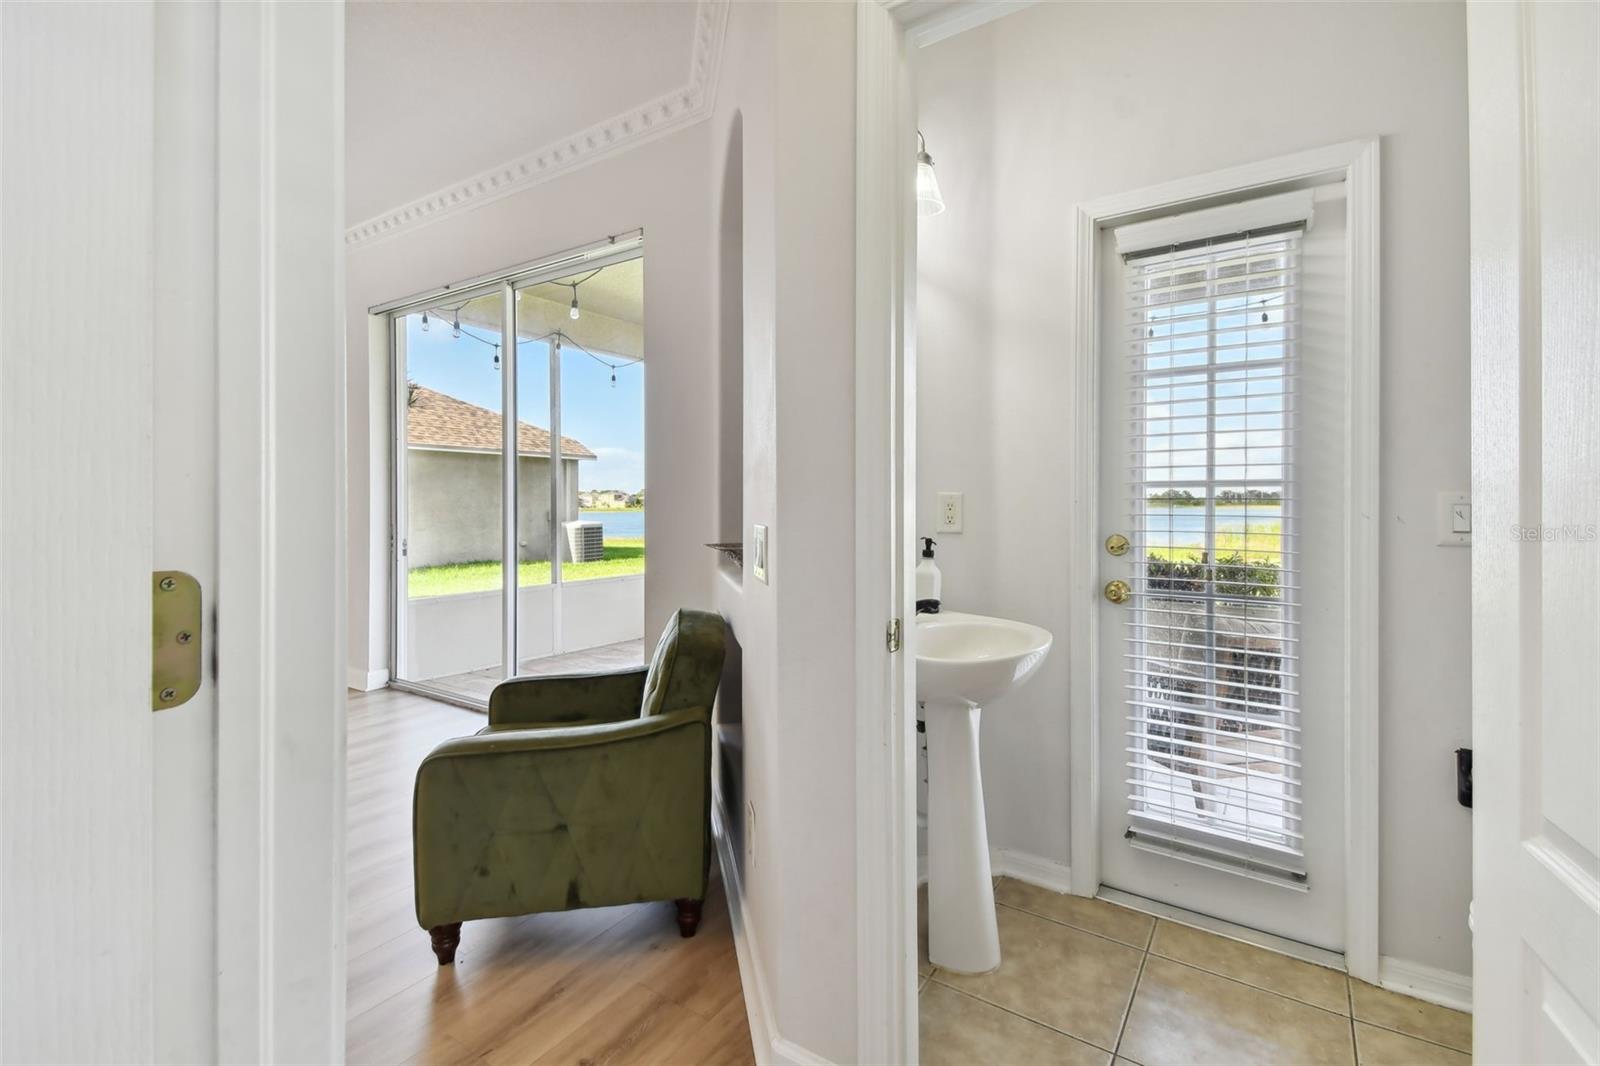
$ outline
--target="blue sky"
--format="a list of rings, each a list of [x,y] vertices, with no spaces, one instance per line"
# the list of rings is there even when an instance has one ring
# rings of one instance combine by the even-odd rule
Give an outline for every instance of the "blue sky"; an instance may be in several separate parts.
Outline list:
[[[644,364],[619,362],[613,388],[610,369],[574,348],[564,347],[562,369],[563,435],[580,441],[600,458],[579,463],[580,489],[617,489],[635,493],[645,488],[643,421]],[[463,327],[463,337],[453,339],[449,322],[432,316],[429,332],[420,329],[420,315],[406,316],[408,380],[498,413],[501,409],[501,380],[494,364],[494,349],[467,333],[498,343],[499,334],[480,327]],[[518,411],[520,421],[549,428],[549,344],[523,341],[519,350]]]

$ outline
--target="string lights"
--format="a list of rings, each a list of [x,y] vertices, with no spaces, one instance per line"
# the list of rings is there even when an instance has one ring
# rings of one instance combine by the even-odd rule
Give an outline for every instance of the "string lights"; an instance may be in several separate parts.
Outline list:
[[[617,369],[642,363],[643,359],[624,359],[615,361],[592,352],[564,331],[558,329],[521,343],[536,343],[557,340],[564,346],[573,348],[609,370],[611,387],[617,387]],[[465,337],[492,348],[493,367],[497,372],[501,366],[501,343],[461,325],[460,313],[464,304],[435,311],[449,311],[451,318],[451,336],[456,339]],[[578,287],[601,273],[603,266],[574,281],[554,281],[543,284],[570,287],[573,293],[569,308],[569,320],[580,320],[581,313],[578,296]],[[431,317],[425,308],[421,313],[421,329],[425,332],[429,331]]]

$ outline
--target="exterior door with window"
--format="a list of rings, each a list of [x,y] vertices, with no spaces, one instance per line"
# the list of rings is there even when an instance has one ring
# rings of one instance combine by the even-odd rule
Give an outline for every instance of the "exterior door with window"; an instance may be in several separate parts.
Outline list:
[[[1343,567],[1344,281],[1344,202],[1339,184],[1121,226],[1104,245],[1101,269],[1099,656],[1102,882],[1111,887],[1330,950],[1343,949]]]

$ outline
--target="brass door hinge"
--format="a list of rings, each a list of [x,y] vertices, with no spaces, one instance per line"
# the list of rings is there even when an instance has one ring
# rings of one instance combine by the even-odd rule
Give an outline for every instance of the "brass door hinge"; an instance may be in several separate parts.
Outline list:
[[[886,636],[887,649],[891,653],[899,652],[902,645],[902,623],[900,618],[894,618],[888,624]]]
[[[202,655],[201,649],[202,599],[198,580],[181,571],[155,571],[152,576],[153,612],[152,711],[180,706],[194,696],[200,686]]]

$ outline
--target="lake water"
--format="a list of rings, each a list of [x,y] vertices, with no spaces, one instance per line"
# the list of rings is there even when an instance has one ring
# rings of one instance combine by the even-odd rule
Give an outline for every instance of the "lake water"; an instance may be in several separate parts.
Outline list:
[[[606,538],[641,538],[645,536],[645,512],[641,510],[624,511],[612,510],[582,510],[579,515],[583,521],[596,521],[601,523]]]
[[[1147,543],[1152,546],[1203,547],[1206,516],[1205,507],[1150,503],[1146,505],[1145,528]],[[1216,507],[1216,527],[1219,532],[1243,533],[1248,525],[1251,531],[1281,525],[1282,507],[1279,503],[1224,504]]]

